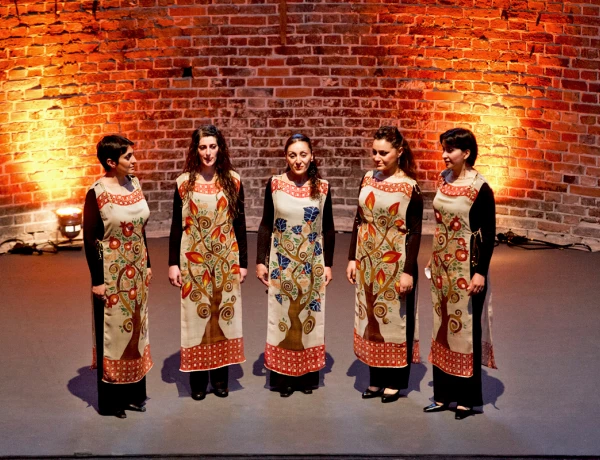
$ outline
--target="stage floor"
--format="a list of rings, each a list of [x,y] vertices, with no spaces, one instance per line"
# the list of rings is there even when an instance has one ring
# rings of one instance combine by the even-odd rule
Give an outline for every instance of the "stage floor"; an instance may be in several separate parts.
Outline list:
[[[360,398],[361,391],[368,385],[368,368],[355,359],[353,351],[354,290],[344,277],[350,235],[338,234],[333,281],[327,291],[326,320],[327,367],[321,374],[323,386],[311,395],[296,393],[286,399],[266,389],[266,373],[262,365],[267,322],[265,288],[255,279],[253,263],[243,290],[244,336],[247,362],[230,369],[230,396],[224,400],[211,395],[198,403],[189,397],[188,375],[179,372],[179,295],[167,280],[168,239],[149,239],[154,276],[150,296],[150,340],[155,367],[149,373],[147,383],[149,399],[146,413],[129,412],[126,420],[97,415],[95,373],[89,369],[91,357],[91,310],[88,272],[83,252],[62,252],[57,255],[0,257],[0,314],[0,456],[24,456],[216,454],[342,454],[558,456],[600,455],[600,399],[597,395],[600,372],[600,255],[570,250],[529,251],[501,246],[496,249],[491,268],[494,312],[493,336],[498,370],[483,369],[484,414],[455,422],[453,412],[424,414],[421,409],[432,401],[432,371],[428,359],[433,312],[426,278],[421,275],[419,308],[422,364],[413,366],[408,396],[390,404]],[[419,259],[422,268],[430,254],[431,237],[424,238]],[[256,234],[249,234],[250,262],[255,260]]]

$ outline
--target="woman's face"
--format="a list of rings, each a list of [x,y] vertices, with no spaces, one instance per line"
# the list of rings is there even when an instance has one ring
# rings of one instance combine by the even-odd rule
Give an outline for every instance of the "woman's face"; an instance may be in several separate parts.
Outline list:
[[[465,166],[466,160],[469,156],[470,152],[468,149],[464,151],[458,148],[452,147],[442,143],[443,147],[442,159],[444,160],[446,167],[454,170],[455,172],[460,173]]]
[[[216,163],[218,152],[219,150],[216,138],[212,136],[200,137],[198,149],[198,153],[201,161],[202,168],[214,168]]]
[[[115,173],[119,176],[125,176],[134,173],[135,169],[135,165],[137,161],[134,155],[133,147],[128,146],[127,151],[119,157],[117,164],[112,160],[107,161],[108,164]]]
[[[295,176],[302,176],[307,173],[308,169],[313,158],[313,156],[308,143],[301,141],[293,143],[288,147],[285,158],[290,169]]]
[[[395,148],[393,146],[390,142],[384,139],[377,139],[373,141],[372,152],[372,156],[374,163],[376,169],[388,175],[394,174],[398,168],[398,160],[401,155],[402,151]]]

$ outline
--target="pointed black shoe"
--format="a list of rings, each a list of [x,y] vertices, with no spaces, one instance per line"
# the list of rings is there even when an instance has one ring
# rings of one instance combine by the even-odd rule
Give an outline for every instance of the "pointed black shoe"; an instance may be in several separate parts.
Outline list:
[[[430,405],[423,408],[423,411],[427,413],[439,412],[448,410],[448,406],[444,404],[440,405],[439,405],[434,402],[435,403],[430,404]]]
[[[301,393],[309,395],[313,393],[313,390],[310,388],[303,388],[299,390]]]
[[[139,412],[146,412],[146,407],[142,406],[144,405],[139,405],[131,403],[126,406],[125,405],[125,410],[129,410]]]
[[[192,392],[191,396],[193,400],[199,401],[205,399],[206,395],[206,394],[205,390],[204,392]]]
[[[457,408],[455,412],[455,420],[462,420],[472,415],[474,415],[478,413],[472,409],[459,409]]]
[[[292,395],[294,391],[292,387],[284,387],[279,390],[280,392],[280,396],[284,398],[286,398]]]
[[[127,416],[124,410],[122,409],[118,410],[117,409],[114,413],[114,416],[118,418],[123,419],[127,418]]]
[[[401,397],[401,396],[399,389],[396,393],[392,394],[385,394],[384,392],[381,399],[382,403],[388,403],[396,401]]]
[[[229,392],[228,389],[214,389],[214,395],[220,398],[225,398],[227,397]]]
[[[370,399],[379,397],[383,396],[384,388],[380,388],[380,389],[376,391],[370,390],[368,387],[362,394],[362,399]]]

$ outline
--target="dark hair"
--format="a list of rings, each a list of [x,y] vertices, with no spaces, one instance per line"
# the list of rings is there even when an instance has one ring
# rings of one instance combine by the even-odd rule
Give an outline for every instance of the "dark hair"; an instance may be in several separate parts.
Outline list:
[[[229,212],[231,217],[234,218],[238,216],[237,203],[239,192],[231,173],[234,169],[231,163],[226,142],[224,136],[216,126],[212,125],[204,125],[195,130],[192,134],[191,141],[186,158],[183,171],[189,173],[189,177],[187,189],[188,193],[193,191],[197,175],[202,171],[202,163],[198,151],[200,139],[204,137],[216,137],[218,149],[215,167],[217,177],[216,182],[222,189],[228,201]]]
[[[310,183],[310,197],[315,200],[319,198],[320,190],[320,176],[316,162],[317,161],[313,158],[308,168],[307,172]],[[287,155],[287,152],[290,145],[297,142],[306,142],[312,155],[313,152],[312,145],[310,138],[303,134],[298,133],[289,137],[284,148],[284,155]],[[285,172],[290,170],[289,164]]]
[[[390,142],[395,149],[402,149],[402,152],[398,160],[398,165],[403,172],[408,176],[416,180],[416,166],[413,154],[405,138],[401,134],[397,128],[393,126],[381,126],[374,135],[374,140],[380,140],[382,139]]]
[[[465,161],[470,167],[474,166],[478,155],[478,148],[475,136],[471,131],[463,128],[455,128],[447,131],[440,135],[440,142],[445,149],[447,147],[455,149],[457,148],[463,151],[469,150],[470,154]]]
[[[134,144],[131,140],[119,135],[106,135],[98,142],[96,147],[98,160],[107,172],[111,169],[107,162],[109,159],[115,161],[113,162],[118,163],[120,157],[127,152],[129,146]]]

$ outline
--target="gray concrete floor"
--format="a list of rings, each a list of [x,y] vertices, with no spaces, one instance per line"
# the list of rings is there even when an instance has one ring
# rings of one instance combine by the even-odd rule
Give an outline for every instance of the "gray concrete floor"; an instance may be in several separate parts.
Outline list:
[[[202,403],[191,400],[186,375],[178,372],[179,328],[179,295],[167,282],[167,239],[149,239],[155,281],[151,284],[150,311],[151,348],[156,367],[148,375],[147,413],[129,413],[126,421],[96,414],[95,374],[88,368],[91,356],[91,312],[87,266],[82,252],[63,252],[57,255],[0,257],[0,414],[0,456],[74,455],[229,454],[367,454],[556,455],[600,455],[600,402],[596,394],[600,369],[600,300],[600,255],[574,251],[532,251],[503,247],[497,248],[492,264],[495,351],[499,370],[484,369],[484,414],[455,422],[453,413],[423,414],[422,407],[430,403],[432,372],[427,360],[431,330],[431,305],[426,278],[420,277],[420,327],[423,364],[413,366],[409,395],[392,404],[361,400],[360,393],[368,383],[367,368],[356,360],[352,352],[353,290],[344,277],[349,235],[340,233],[337,240],[334,280],[329,289],[326,310],[327,367],[322,375],[324,385],[312,395],[294,394],[286,400],[267,390],[262,358],[266,328],[266,294],[252,273],[243,287],[244,328],[247,362],[230,370],[230,397],[222,400],[210,395]],[[432,238],[424,238],[419,259],[422,268],[429,254]],[[255,233],[249,235],[250,261],[255,260]]]

